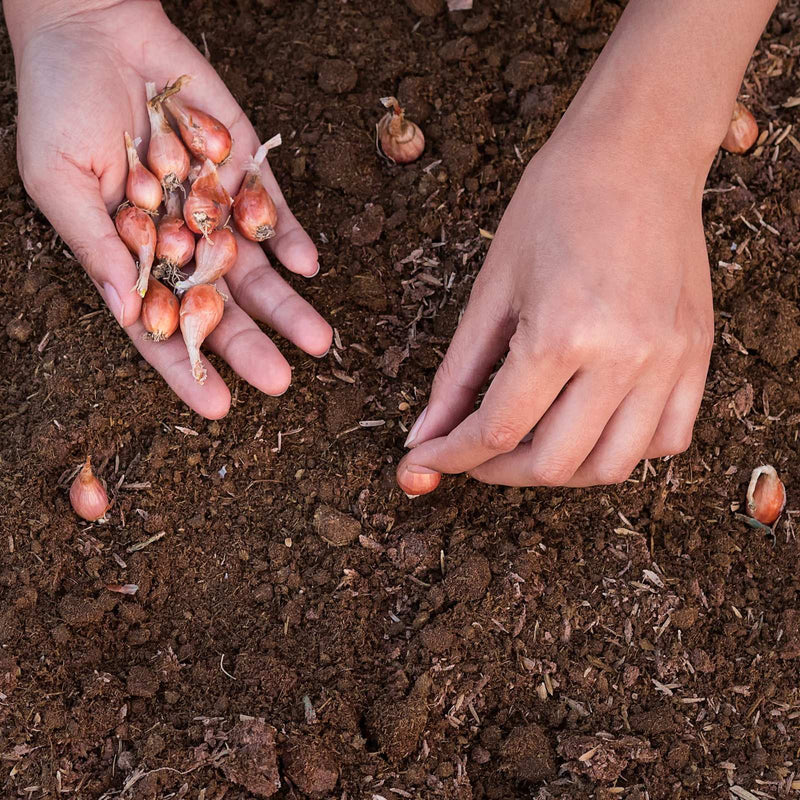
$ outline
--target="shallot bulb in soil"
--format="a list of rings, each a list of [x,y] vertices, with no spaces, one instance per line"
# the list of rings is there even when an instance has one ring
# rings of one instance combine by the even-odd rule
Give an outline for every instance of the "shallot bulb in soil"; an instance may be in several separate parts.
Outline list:
[[[134,290],[143,298],[146,294],[150,273],[155,255],[157,235],[153,220],[148,214],[135,206],[125,205],[118,210],[115,219],[116,228],[120,237],[134,256],[138,259],[139,276]]]
[[[151,133],[147,154],[147,161],[149,168],[161,183],[166,191],[178,189],[188,176],[190,167],[190,156],[180,139],[167,120],[160,102],[155,96],[155,83],[146,84],[148,101],[147,106],[150,121]]]
[[[208,158],[204,163],[199,175],[192,185],[189,195],[184,204],[183,214],[188,227],[195,233],[207,236],[226,222],[230,214],[232,199],[220,181],[215,164]]]
[[[221,320],[224,312],[224,298],[211,284],[201,284],[188,289],[182,300],[180,310],[180,326],[191,364],[193,376],[198,383],[203,384],[207,377],[207,371],[201,361],[200,348],[205,339],[217,326]]]
[[[95,521],[102,518],[111,506],[104,486],[94,474],[91,467],[91,457],[87,456],[86,462],[72,484],[69,495],[72,508],[79,516],[88,521]]]
[[[398,483],[401,489],[411,498],[430,493],[437,488],[441,480],[441,473],[436,472],[420,473],[410,471],[401,467],[397,474]]]
[[[765,525],[773,525],[782,513],[786,503],[786,495],[785,488],[774,467],[770,465],[763,465],[753,470],[747,492],[747,509],[748,515]]]
[[[177,297],[161,282],[151,277],[148,284],[148,289],[142,304],[141,319],[147,333],[147,337],[157,342],[166,340],[177,330],[179,323],[180,304]]]
[[[736,154],[742,154],[746,152],[754,145],[758,138],[758,125],[752,113],[741,103],[737,101],[734,108],[729,128],[723,141],[721,147],[729,152]]]
[[[378,141],[383,152],[391,161],[403,164],[412,162],[418,159],[424,151],[425,143],[424,135],[418,125],[411,121],[406,119],[402,108],[394,97],[381,98],[382,105],[390,109],[378,123],[376,127]]]
[[[173,282],[178,279],[178,273],[193,257],[195,249],[195,238],[183,219],[180,203],[175,192],[170,192],[167,197],[166,206],[166,215],[160,220],[157,230],[156,258],[159,264],[153,272],[159,277],[164,276]]]
[[[183,75],[173,84],[165,88],[161,95],[164,104],[177,122],[182,139],[193,155],[201,161],[208,159],[219,165],[225,162],[230,154],[232,146],[231,136],[226,126],[213,116],[184,103],[176,94],[192,79],[187,75]]]
[[[198,242],[195,253],[195,260],[196,268],[193,274],[186,279],[175,283],[175,289],[179,294],[197,285],[204,284],[210,284],[226,274],[235,263],[238,255],[238,247],[233,232],[227,228],[220,228]]]
[[[126,184],[126,196],[128,201],[139,208],[150,213],[158,212],[162,199],[162,187],[158,178],[141,163],[136,148],[140,140],[133,141],[126,131],[124,137],[129,169]]]
[[[262,242],[274,236],[277,222],[277,212],[274,202],[264,186],[261,175],[261,168],[269,150],[281,144],[281,136],[277,135],[259,147],[254,156],[245,163],[245,176],[233,203],[233,214],[235,225],[243,237],[255,242]]]

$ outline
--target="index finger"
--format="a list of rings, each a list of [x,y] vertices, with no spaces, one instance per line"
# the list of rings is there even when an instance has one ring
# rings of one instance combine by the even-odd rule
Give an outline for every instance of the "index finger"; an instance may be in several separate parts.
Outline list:
[[[519,344],[518,334],[514,334],[507,359],[492,382],[479,408],[465,419],[447,435],[420,444],[403,458],[397,469],[398,482],[403,486],[407,473],[428,474],[432,472],[457,473],[468,471],[501,454],[512,451],[538,422],[576,371],[578,364],[546,352],[537,356]]]

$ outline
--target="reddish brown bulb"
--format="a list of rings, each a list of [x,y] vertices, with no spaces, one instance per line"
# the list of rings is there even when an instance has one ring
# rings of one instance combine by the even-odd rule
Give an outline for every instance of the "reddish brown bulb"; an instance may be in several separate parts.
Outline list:
[[[425,145],[425,138],[419,126],[405,118],[404,112],[395,97],[388,97],[381,100],[382,104],[391,110],[376,125],[378,141],[383,152],[391,161],[403,164],[415,161],[422,155]]]
[[[190,288],[183,297],[180,310],[180,326],[191,364],[193,376],[198,383],[203,384],[207,377],[207,371],[201,360],[200,348],[205,339],[217,326],[221,320],[224,312],[224,298],[213,285],[201,284]]]
[[[157,234],[152,218],[145,212],[135,206],[125,205],[118,210],[115,219],[116,228],[120,237],[131,252],[138,259],[139,275],[137,282],[134,288],[141,297],[145,296],[147,290],[148,282],[155,254]]]
[[[176,296],[166,286],[151,276],[148,285],[148,289],[142,304],[141,319],[149,338],[157,342],[166,340],[176,331],[179,323],[180,304]]]
[[[232,231],[227,228],[222,228],[212,232],[209,236],[202,239],[197,243],[195,258],[196,269],[193,274],[185,280],[179,281],[175,284],[175,289],[179,294],[196,285],[203,284],[210,284],[226,274],[235,264],[238,254],[238,247],[235,236]]]
[[[754,145],[758,138],[758,126],[754,116],[743,104],[737,101],[734,107],[732,118],[727,133],[720,147],[734,154],[742,154],[746,152]]]
[[[277,222],[277,211],[274,203],[262,181],[261,168],[269,150],[281,144],[281,136],[277,136],[260,146],[253,158],[245,163],[245,176],[241,186],[234,200],[233,209],[234,222],[239,232],[246,238],[255,242],[262,242],[274,236]]]
[[[124,137],[129,169],[126,184],[126,196],[129,202],[141,209],[150,213],[157,212],[162,201],[162,188],[158,178],[141,163],[136,148],[140,140],[133,141],[126,131]]]
[[[70,489],[70,502],[74,510],[79,516],[88,521],[95,521],[102,518],[111,506],[104,486],[94,474],[91,465],[91,457],[87,456],[86,461],[81,470],[73,482]]]
[[[178,189],[188,176],[190,165],[190,155],[167,120],[160,102],[155,95],[155,83],[146,84],[148,100],[147,107],[150,121],[151,133],[147,155],[148,166],[167,192]]]
[[[166,214],[158,224],[157,235],[156,258],[158,265],[154,272],[157,277],[165,277],[171,284],[180,278],[180,270],[189,262],[194,254],[195,246],[195,238],[183,219],[181,205],[176,191],[167,194],[166,207]]]
[[[186,104],[176,95],[191,79],[189,75],[184,75],[165,89],[161,96],[164,104],[177,121],[182,139],[193,155],[201,161],[208,159],[219,165],[225,162],[230,154],[232,146],[231,136],[226,126],[213,116]]]
[[[414,497],[432,492],[437,488],[441,480],[441,473],[432,471],[420,472],[412,471],[408,469],[405,463],[401,461],[396,472],[396,477],[399,487],[410,497]]]
[[[785,488],[774,467],[770,465],[763,465],[753,470],[747,492],[747,509],[749,516],[766,525],[772,525],[782,513],[786,503],[786,493]]]
[[[215,164],[211,160],[207,159],[192,187],[184,205],[183,211],[185,220],[189,229],[195,233],[207,236],[225,223],[230,215],[232,201],[230,196],[220,181]]]

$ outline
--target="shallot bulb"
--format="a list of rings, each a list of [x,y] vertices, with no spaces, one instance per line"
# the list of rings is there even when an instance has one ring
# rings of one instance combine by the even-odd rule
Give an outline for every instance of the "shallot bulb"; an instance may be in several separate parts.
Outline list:
[[[425,144],[425,138],[419,126],[405,118],[404,112],[396,98],[392,97],[381,98],[382,105],[390,109],[376,125],[377,139],[384,154],[392,161],[398,163],[410,163],[419,158],[424,150]]]
[[[195,237],[187,226],[183,218],[179,200],[175,191],[167,194],[166,207],[166,215],[160,220],[157,230],[157,236],[156,257],[158,265],[156,274],[160,277],[165,274],[168,279],[175,280],[179,271],[189,262],[194,254],[195,246]]]
[[[422,473],[414,472],[401,466],[397,473],[397,481],[401,489],[405,492],[408,497],[413,498],[434,491],[438,486],[441,480],[442,474],[437,472],[431,471]]]
[[[238,248],[234,234],[227,228],[222,228],[212,232],[208,237],[199,240],[195,253],[195,260],[196,268],[193,274],[186,279],[175,283],[175,289],[179,294],[197,285],[204,284],[210,284],[226,274],[235,263],[238,255]]]
[[[772,525],[782,513],[786,503],[786,493],[785,488],[774,467],[770,465],[763,465],[753,470],[747,492],[747,511],[750,516],[765,525]]]
[[[743,104],[737,101],[735,104],[729,128],[721,145],[723,149],[735,154],[742,154],[749,150],[755,143],[758,137],[758,126],[754,116]]]
[[[207,371],[201,360],[200,349],[203,342],[217,326],[222,318],[224,310],[224,298],[213,285],[201,284],[190,288],[183,297],[180,309],[180,326],[191,364],[193,376],[198,383],[203,384],[207,377]]]
[[[71,485],[69,496],[73,510],[81,517],[88,521],[95,521],[102,518],[111,506],[104,486],[94,474],[91,467],[91,456],[87,456],[86,461],[81,470]]]
[[[124,135],[129,170],[126,183],[126,196],[129,202],[141,209],[150,213],[157,212],[162,200],[162,188],[158,178],[141,163],[136,148],[140,141],[138,138],[134,142],[126,131]]]
[[[164,104],[177,121],[182,139],[193,155],[201,161],[208,159],[219,165],[225,162],[231,153],[232,139],[227,127],[214,117],[196,108],[187,105],[176,95],[192,78],[184,74],[173,84],[165,88],[160,96]]]
[[[155,95],[155,83],[146,83],[148,101],[147,106],[150,121],[151,133],[147,154],[148,166],[161,183],[166,191],[175,190],[186,180],[190,167],[190,155],[167,120],[160,102]]]
[[[244,164],[245,174],[242,184],[234,200],[233,211],[234,222],[239,232],[246,238],[255,242],[262,242],[274,236],[277,219],[277,212],[274,202],[264,186],[261,175],[261,168],[269,150],[281,144],[281,136],[277,135],[259,147],[254,156]]]
[[[152,277],[149,280],[147,293],[142,304],[141,319],[147,333],[147,337],[157,342],[166,340],[178,329],[180,304],[176,296],[165,286],[159,281]]]
[[[207,236],[226,222],[230,214],[232,199],[220,181],[215,164],[207,158],[184,204],[183,214],[189,229],[195,233]]]
[[[118,210],[115,219],[117,232],[132,254],[138,258],[139,276],[134,290],[143,298],[146,293],[150,274],[155,254],[157,236],[155,226],[151,217],[145,212],[135,206],[125,205]]]

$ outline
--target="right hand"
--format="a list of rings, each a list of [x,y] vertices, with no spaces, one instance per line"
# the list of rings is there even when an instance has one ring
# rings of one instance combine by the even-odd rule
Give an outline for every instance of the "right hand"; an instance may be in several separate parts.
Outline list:
[[[135,261],[117,235],[111,216],[123,199],[127,169],[123,132],[149,140],[149,122],[146,108],[145,81],[161,86],[185,72],[194,78],[184,91],[187,101],[218,117],[230,130],[234,141],[231,160],[219,172],[230,193],[235,194],[243,174],[240,164],[258,148],[259,138],[245,115],[210,64],[169,21],[157,1],[129,0],[98,10],[68,11],[61,21],[45,20],[38,26],[26,19],[23,33],[8,23],[15,51],[19,97],[18,132],[19,167],[25,188],[78,258],[119,323],[125,328],[137,348],[188,406],[208,418],[224,417],[230,406],[230,391],[212,366],[205,385],[195,383],[180,333],[159,344],[145,339],[139,317],[141,300],[132,289],[137,277]],[[288,362],[253,320],[260,320],[313,356],[323,356],[330,346],[331,328],[271,267],[262,248],[239,237],[239,260],[219,287],[229,295],[223,320],[207,341],[207,347],[222,356],[241,377],[266,394],[281,395],[288,387],[292,376]],[[262,177],[278,209],[277,236],[268,243],[273,255],[292,271],[310,278],[319,271],[316,248],[290,211],[267,164]]]

